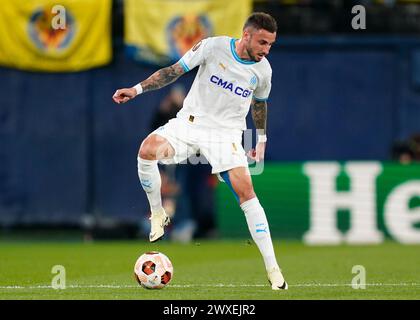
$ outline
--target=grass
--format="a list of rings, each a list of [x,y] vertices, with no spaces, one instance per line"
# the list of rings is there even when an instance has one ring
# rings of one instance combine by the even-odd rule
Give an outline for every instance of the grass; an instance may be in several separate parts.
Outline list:
[[[71,300],[134,299],[145,300],[277,300],[296,299],[300,300],[337,299],[387,299],[420,299],[420,245],[407,246],[389,242],[376,246],[344,246],[312,247],[306,246],[299,242],[275,241],[275,247],[279,261],[289,285],[289,291],[272,291],[268,284],[262,260],[256,246],[244,240],[205,241],[188,244],[177,244],[163,241],[155,244],[137,241],[126,241],[82,243],[78,242],[41,242],[29,243],[0,241],[0,300],[54,300],[58,299]],[[161,290],[147,290],[138,286],[133,277],[133,267],[136,260],[142,253],[151,250],[164,252],[172,260],[174,267],[174,278],[168,286]],[[51,288],[51,281],[55,275],[51,272],[53,265],[61,265],[65,267],[66,275],[66,290],[56,290]],[[366,289],[354,289],[351,285],[354,275],[351,268],[356,265],[362,265],[366,271]]]

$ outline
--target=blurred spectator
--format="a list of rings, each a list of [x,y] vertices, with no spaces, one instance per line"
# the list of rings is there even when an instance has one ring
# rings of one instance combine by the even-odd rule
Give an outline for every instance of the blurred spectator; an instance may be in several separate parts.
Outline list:
[[[176,166],[176,180],[180,188],[177,196],[176,211],[173,221],[172,228],[170,235],[171,240],[181,242],[188,242],[195,238],[204,238],[213,237],[217,236],[215,219],[214,194],[214,190],[217,182],[215,177],[211,173],[211,169],[209,165],[200,164],[196,165],[188,164],[181,164]]]
[[[397,161],[402,164],[408,164],[412,162],[414,157],[414,155],[412,151],[409,146],[408,142],[404,141],[395,141],[392,147],[391,154],[392,160]]]
[[[402,141],[397,141],[393,144],[391,152],[393,160],[400,162],[402,164],[409,164],[413,162],[417,162],[420,161],[420,134],[414,134],[406,140]]]
[[[162,100],[160,105],[152,120],[151,127],[152,131],[165,124],[171,119],[175,117],[177,113],[182,107],[184,99],[186,95],[185,88],[181,85],[177,84],[172,87],[168,95]]]
[[[414,161],[420,161],[420,133],[416,133],[412,135],[411,135],[408,141],[411,151],[412,149],[413,157]]]

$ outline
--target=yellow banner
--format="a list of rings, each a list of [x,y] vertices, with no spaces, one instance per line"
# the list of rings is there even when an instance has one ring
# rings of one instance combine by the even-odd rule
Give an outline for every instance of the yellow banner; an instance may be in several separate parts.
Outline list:
[[[201,39],[211,36],[223,35],[240,38],[245,20],[251,14],[252,6],[252,0],[125,0],[124,4],[125,20],[125,43],[128,54],[135,59],[153,64],[164,65],[177,61],[188,50]]]
[[[111,0],[62,0],[58,1],[46,0],[2,0],[0,12],[0,65],[27,70],[50,71],[60,72],[65,71],[77,71],[84,70],[109,63],[112,57],[111,36]]]

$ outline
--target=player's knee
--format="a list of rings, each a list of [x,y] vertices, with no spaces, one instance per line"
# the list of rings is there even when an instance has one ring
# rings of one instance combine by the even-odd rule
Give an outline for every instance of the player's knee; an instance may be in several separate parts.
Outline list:
[[[240,203],[250,200],[256,197],[256,195],[252,186],[252,185],[241,189],[243,190],[238,191],[238,196],[240,200]]]
[[[146,160],[155,160],[156,158],[156,149],[152,143],[146,139],[147,140],[144,140],[140,147],[139,152],[139,157]]]

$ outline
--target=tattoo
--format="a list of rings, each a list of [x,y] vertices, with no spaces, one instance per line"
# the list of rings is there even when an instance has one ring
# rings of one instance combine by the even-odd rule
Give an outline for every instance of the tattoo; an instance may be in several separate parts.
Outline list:
[[[185,73],[185,71],[181,65],[178,62],[170,66],[160,69],[145,80],[140,83],[143,89],[143,92],[160,89],[161,88],[177,80],[181,75]]]
[[[258,134],[262,134],[260,135],[266,134],[267,109],[267,102],[265,101],[257,101],[253,98],[251,105],[251,111],[254,124],[257,130]]]

